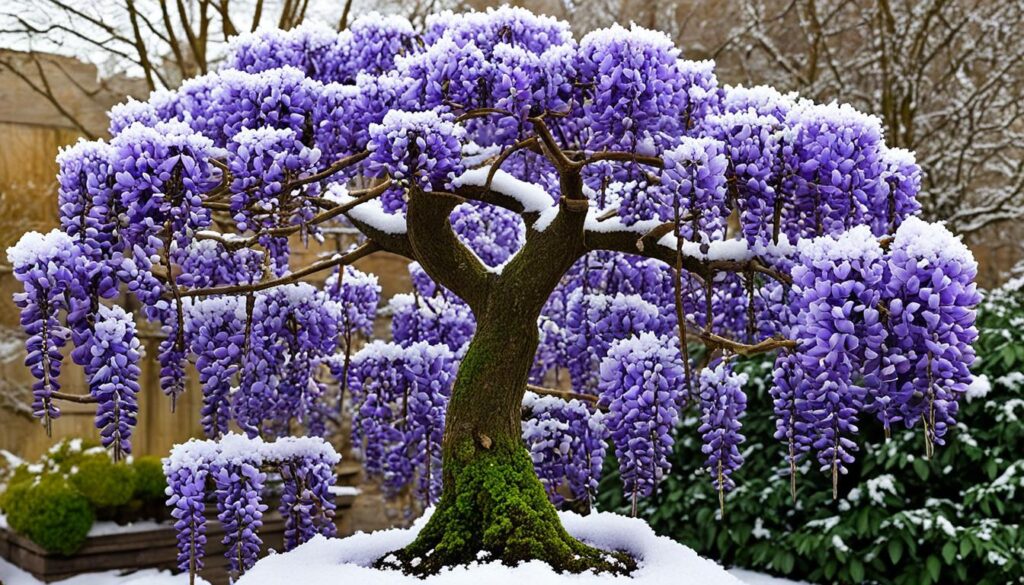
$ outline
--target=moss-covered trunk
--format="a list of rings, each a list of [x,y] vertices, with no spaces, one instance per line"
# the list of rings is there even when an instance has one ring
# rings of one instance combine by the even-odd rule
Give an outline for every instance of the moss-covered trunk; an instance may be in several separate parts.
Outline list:
[[[577,572],[592,569],[626,572],[633,561],[622,554],[611,557],[572,538],[566,533],[538,478],[521,437],[521,405],[529,371],[538,343],[537,312],[523,306],[520,298],[494,298],[478,320],[478,328],[459,369],[448,410],[443,448],[444,492],[433,516],[415,541],[397,555],[404,570],[420,574],[433,574],[443,567],[473,562],[484,558],[512,564],[533,559],[544,560],[557,569]]]

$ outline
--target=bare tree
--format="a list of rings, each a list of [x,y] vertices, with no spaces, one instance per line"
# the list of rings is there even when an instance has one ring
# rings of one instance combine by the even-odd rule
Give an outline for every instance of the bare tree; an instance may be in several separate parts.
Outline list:
[[[308,19],[317,19],[329,25],[345,26],[353,0],[335,2],[328,0],[100,0],[88,3],[74,0],[13,0],[0,7],[0,45],[27,54],[32,67],[26,67],[24,55],[0,58],[0,67],[11,72],[86,135],[91,134],[74,113],[63,107],[54,86],[66,87],[71,76],[59,74],[59,61],[48,57],[53,54],[73,56],[96,65],[104,78],[120,74],[144,78],[148,89],[174,88],[185,79],[211,70],[222,56],[228,39],[232,36],[261,27],[291,28]],[[94,89],[83,87],[79,88],[86,99]]]

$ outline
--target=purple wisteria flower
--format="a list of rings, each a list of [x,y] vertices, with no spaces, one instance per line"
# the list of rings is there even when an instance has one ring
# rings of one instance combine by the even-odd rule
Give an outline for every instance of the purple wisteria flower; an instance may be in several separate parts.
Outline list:
[[[556,504],[566,503],[560,489],[564,484],[574,505],[589,508],[591,501],[595,498],[607,446],[608,432],[604,423],[604,414],[579,400],[565,400],[554,397],[544,397],[528,392],[523,401],[523,407],[529,417],[522,422],[523,439],[529,449],[535,470],[552,502]]]
[[[963,396],[972,379],[969,368],[976,358],[971,345],[977,337],[974,307],[982,300],[974,282],[977,265],[970,250],[941,224],[929,224],[911,216],[896,231],[887,265],[890,276],[883,293],[888,307],[887,327],[891,333],[887,342],[877,392],[872,392],[870,408],[875,411],[887,428],[891,423],[902,420],[908,428],[920,421],[924,428],[928,454],[934,444],[944,445],[944,435],[955,422],[959,398]]]
[[[601,365],[600,378],[600,402],[610,410],[604,419],[619,462],[620,473],[626,492],[632,496],[634,514],[637,508],[638,498],[650,496],[671,467],[668,457],[674,442],[672,431],[678,423],[681,408],[685,398],[683,387],[684,372],[677,342],[667,337],[660,337],[647,332],[613,343]]]
[[[822,469],[832,473],[834,488],[840,474],[845,474],[857,448],[851,437],[858,431],[857,418],[866,398],[865,385],[875,384],[881,363],[881,352],[886,333],[879,311],[885,267],[882,249],[865,224],[836,237],[824,236],[803,242],[799,250],[800,260],[793,270],[793,292],[798,310],[793,334],[799,342],[798,361],[805,380],[804,400],[796,402],[802,418],[796,425],[801,436],[813,436],[812,445]]]
[[[134,319],[120,307],[108,307],[101,305],[97,312],[97,317],[89,344],[90,361],[85,368],[91,373],[89,381],[90,393],[98,402],[95,424],[100,431],[101,443],[112,450],[114,460],[119,461],[123,455],[132,453],[131,436],[137,421],[140,367],[141,347],[137,334]]]
[[[700,371],[699,380],[701,424],[698,430],[702,435],[702,452],[707,456],[706,468],[719,494],[720,504],[724,511],[724,493],[733,489],[735,485],[732,475],[744,462],[738,446],[746,439],[741,433],[741,419],[744,415],[747,401],[743,388],[747,381],[747,374],[735,374],[729,362],[721,361]]]

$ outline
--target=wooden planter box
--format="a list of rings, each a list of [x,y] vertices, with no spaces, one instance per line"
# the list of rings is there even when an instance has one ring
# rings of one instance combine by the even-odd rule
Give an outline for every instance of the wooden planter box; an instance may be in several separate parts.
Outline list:
[[[146,568],[177,569],[177,552],[175,530],[169,525],[122,533],[90,537],[74,555],[68,556],[47,552],[32,541],[11,531],[0,529],[0,556],[44,582],[53,582],[84,573],[120,570],[127,573]],[[225,555],[226,546],[221,543],[225,531],[213,514],[207,522],[204,568],[198,574],[214,585],[228,585],[229,579]],[[259,534],[263,542],[261,557],[271,549],[283,551],[284,519],[275,511],[266,512]],[[336,496],[337,512],[335,519],[340,535],[346,535],[350,532],[346,518],[355,496],[351,495]]]

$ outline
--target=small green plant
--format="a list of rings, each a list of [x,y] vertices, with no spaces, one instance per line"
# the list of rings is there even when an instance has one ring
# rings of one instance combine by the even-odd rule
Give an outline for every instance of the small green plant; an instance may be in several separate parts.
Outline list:
[[[60,476],[46,476],[37,481],[25,482],[10,486],[0,502],[7,515],[8,523],[12,529],[28,538],[48,551],[68,555],[72,554],[81,547],[94,521],[93,511],[87,499]]]
[[[10,528],[51,552],[70,554],[80,547],[95,519],[112,520],[122,524],[142,518],[165,518],[165,481],[159,457],[142,456],[131,462],[115,463],[103,448],[76,438],[59,442],[36,462],[20,464],[9,473],[5,485],[0,487],[0,508],[7,516]]]
[[[106,453],[96,453],[82,458],[69,472],[70,482],[96,508],[112,508],[128,504],[135,492],[136,474],[131,466],[113,462]]]
[[[143,501],[164,501],[167,484],[160,458],[153,456],[144,456],[135,459],[132,465],[135,473],[134,498]]]

